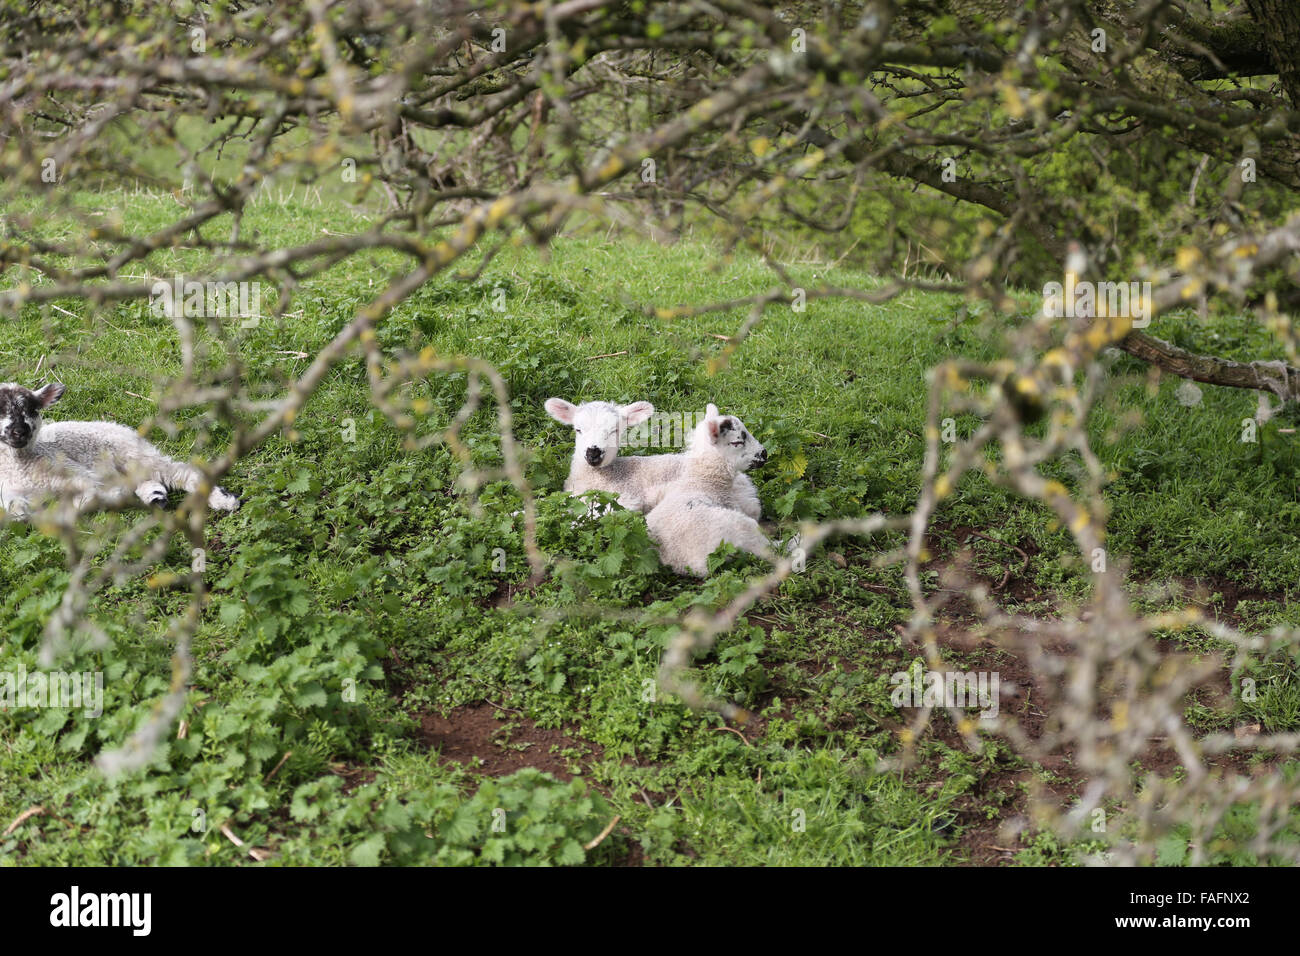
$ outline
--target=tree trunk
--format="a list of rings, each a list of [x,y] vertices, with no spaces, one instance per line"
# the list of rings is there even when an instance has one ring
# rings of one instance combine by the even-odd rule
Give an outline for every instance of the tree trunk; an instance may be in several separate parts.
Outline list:
[[[1247,6],[1252,16],[1261,28],[1264,41],[1276,66],[1280,80],[1293,107],[1300,108],[1300,5],[1294,0],[1247,0]]]

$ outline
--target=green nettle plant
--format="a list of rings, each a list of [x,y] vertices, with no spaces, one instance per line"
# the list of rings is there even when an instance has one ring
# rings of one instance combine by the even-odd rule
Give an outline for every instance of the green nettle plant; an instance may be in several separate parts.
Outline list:
[[[350,850],[349,861],[362,866],[389,863],[433,865],[576,865],[586,861],[588,844],[594,843],[612,814],[605,800],[578,781],[563,783],[530,767],[498,780],[485,780],[468,802],[452,787],[433,792],[405,804],[387,803],[376,818],[371,806],[381,795],[373,785],[359,789],[343,814],[344,822],[359,830],[376,830]],[[297,816],[300,798],[296,793],[293,811]]]

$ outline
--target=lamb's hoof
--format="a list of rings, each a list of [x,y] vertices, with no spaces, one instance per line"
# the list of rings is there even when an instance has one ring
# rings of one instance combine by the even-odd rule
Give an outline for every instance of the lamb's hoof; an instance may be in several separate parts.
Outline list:
[[[221,487],[217,487],[209,496],[209,504],[212,509],[221,511],[232,512],[238,510],[241,504],[239,499]]]

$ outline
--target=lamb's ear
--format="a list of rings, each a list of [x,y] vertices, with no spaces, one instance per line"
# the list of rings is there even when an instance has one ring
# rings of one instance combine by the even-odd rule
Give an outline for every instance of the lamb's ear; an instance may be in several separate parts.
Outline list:
[[[705,418],[719,418],[719,411],[716,405],[709,403],[706,408]]]
[[[565,424],[572,425],[577,407],[561,398],[551,397],[544,404],[545,410],[551,417]]]
[[[720,431],[720,422],[718,418],[714,416],[709,416],[705,421],[706,430],[710,441],[714,443],[718,442]]]
[[[646,401],[640,401],[621,407],[620,411],[629,427],[638,425],[648,420],[654,413],[654,406]]]
[[[58,383],[50,383],[35,391],[33,393],[42,408],[47,408],[55,403],[61,398],[65,391],[65,385]]]

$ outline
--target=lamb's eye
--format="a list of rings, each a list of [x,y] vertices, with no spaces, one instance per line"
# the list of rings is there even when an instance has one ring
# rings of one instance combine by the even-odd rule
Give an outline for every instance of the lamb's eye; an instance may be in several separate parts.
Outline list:
[[[745,443],[743,440],[739,441],[731,442],[732,446],[737,447],[742,447]]]
[[[581,435],[583,430],[579,429],[575,429],[575,433],[579,435]]]

